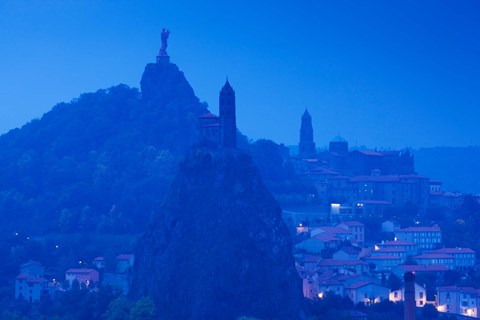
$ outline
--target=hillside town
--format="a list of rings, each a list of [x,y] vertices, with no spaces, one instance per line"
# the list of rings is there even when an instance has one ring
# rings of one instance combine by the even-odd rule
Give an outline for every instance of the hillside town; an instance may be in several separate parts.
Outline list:
[[[316,209],[283,210],[285,222],[296,227],[295,259],[298,272],[302,279],[304,297],[315,300],[324,298],[327,293],[349,298],[355,304],[373,304],[383,301],[399,302],[405,299],[403,277],[405,273],[412,272],[416,275],[415,292],[416,308],[432,305],[440,312],[475,318],[480,318],[480,291],[472,286],[460,286],[452,285],[451,277],[466,280],[479,269],[475,251],[465,247],[446,247],[443,241],[442,230],[438,225],[427,225],[415,219],[404,225],[392,218],[386,219],[386,211],[407,206],[416,209],[414,217],[424,214],[431,205],[453,207],[461,201],[461,195],[442,191],[442,182],[418,175],[415,171],[413,155],[407,149],[399,151],[355,150],[349,151],[348,142],[340,137],[333,138],[327,151],[317,152],[313,138],[312,118],[306,109],[302,117],[300,135],[299,154],[294,159],[296,172],[314,184],[317,191]],[[365,220],[370,221],[370,226],[360,222]],[[371,231],[367,234],[366,229],[375,229]]]
[[[420,213],[425,212],[430,204],[451,205],[459,201],[460,195],[442,192],[441,182],[417,175],[414,171],[413,157],[407,149],[402,151],[370,151],[358,150],[348,151],[348,142],[338,137],[330,143],[328,151],[316,153],[310,116],[306,110],[302,120],[301,139],[298,156],[292,157],[298,175],[315,185],[319,199],[309,207],[317,209],[308,212],[283,210],[285,223],[295,226],[295,241],[294,254],[297,271],[302,280],[304,297],[312,300],[323,299],[328,293],[348,298],[355,304],[369,305],[385,301],[399,302],[405,300],[405,290],[402,278],[405,273],[412,272],[416,275],[415,290],[415,306],[422,309],[425,305],[434,306],[438,312],[480,318],[480,291],[471,286],[446,285],[453,276],[464,280],[473,272],[479,270],[474,249],[462,247],[444,247],[441,227],[434,225],[425,226],[414,220],[410,225],[403,225],[395,219],[383,219],[385,211],[395,206],[414,205]],[[134,261],[133,254],[120,254],[115,257],[114,268],[106,269],[105,257],[92,257],[91,262],[79,262],[79,267],[67,269],[63,279],[54,279],[47,276],[41,263],[30,260],[21,265],[15,281],[15,299],[36,302],[47,296],[53,298],[66,291],[79,288],[94,291],[103,286],[115,287],[126,295],[129,289]],[[219,118],[211,113],[200,117],[200,133],[201,144],[209,148],[216,148],[223,144],[236,145],[232,137],[233,126],[219,126]],[[373,219],[381,226],[372,238],[366,230],[370,227],[360,221],[367,217]],[[227,81],[221,92],[221,96],[233,95],[233,90]],[[226,114],[231,114],[221,109],[220,120]],[[222,134],[225,129],[231,134]]]

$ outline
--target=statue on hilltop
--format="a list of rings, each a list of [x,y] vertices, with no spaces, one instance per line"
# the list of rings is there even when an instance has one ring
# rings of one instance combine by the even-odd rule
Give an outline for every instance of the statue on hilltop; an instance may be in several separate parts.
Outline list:
[[[170,32],[170,31],[163,28],[161,35],[161,39],[162,45],[160,50],[160,54],[163,55],[168,55],[166,51],[166,49],[168,45],[168,43],[167,43]]]
[[[169,62],[169,57],[166,50],[168,45],[168,43],[167,43],[170,32],[170,31],[164,28],[163,27],[161,34],[161,40],[162,44],[158,55],[157,56],[157,63],[165,62]]]

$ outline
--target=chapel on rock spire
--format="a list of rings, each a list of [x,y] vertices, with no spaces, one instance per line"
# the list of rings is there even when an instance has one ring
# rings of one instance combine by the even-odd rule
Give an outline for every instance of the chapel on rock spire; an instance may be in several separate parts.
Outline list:
[[[219,117],[210,113],[205,114],[199,117],[199,146],[210,149],[235,149],[237,145],[236,109],[235,102],[235,93],[228,80],[227,80],[220,92],[219,97]]]

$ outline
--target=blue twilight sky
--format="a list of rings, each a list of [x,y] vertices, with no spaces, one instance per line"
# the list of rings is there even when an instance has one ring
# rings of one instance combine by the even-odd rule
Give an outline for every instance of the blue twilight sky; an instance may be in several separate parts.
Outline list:
[[[145,64],[154,61],[160,45],[160,33],[163,26],[171,30],[168,51],[172,60],[185,74],[200,100],[208,102],[212,112],[218,112],[218,93],[227,75],[236,92],[238,128],[252,139],[267,138],[290,145],[298,143],[300,118],[306,106],[312,115],[316,145],[322,146],[339,133],[354,146],[397,148],[403,147],[480,145],[480,1],[424,1],[420,0],[394,1],[341,0],[319,1],[219,1],[33,0],[0,0],[0,134],[42,115],[58,102],[69,101],[83,93],[122,83],[138,87]]]

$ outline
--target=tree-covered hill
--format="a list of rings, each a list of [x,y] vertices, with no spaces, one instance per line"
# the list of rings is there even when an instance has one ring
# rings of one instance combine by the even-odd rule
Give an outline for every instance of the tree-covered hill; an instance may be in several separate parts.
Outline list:
[[[174,64],[148,64],[141,81],[143,95],[136,89],[121,85],[93,93],[83,94],[72,102],[58,104],[40,119],[31,122],[0,137],[0,228],[5,232],[27,231],[31,234],[80,231],[129,232],[143,231],[153,211],[157,208],[171,181],[179,159],[196,139],[197,116],[207,111],[207,105],[200,103],[184,76]]]

